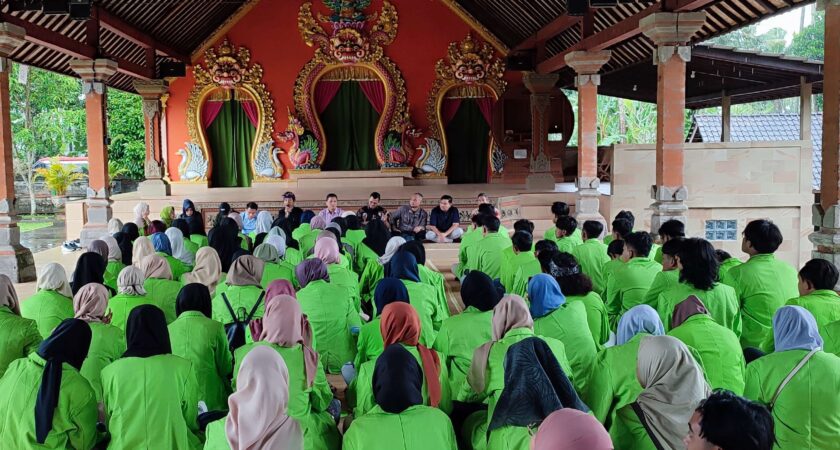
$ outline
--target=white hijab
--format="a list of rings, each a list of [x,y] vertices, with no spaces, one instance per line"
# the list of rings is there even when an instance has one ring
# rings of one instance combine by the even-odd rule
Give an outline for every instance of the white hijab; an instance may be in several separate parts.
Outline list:
[[[172,256],[189,266],[193,266],[195,261],[195,257],[184,245],[184,240],[183,233],[178,228],[170,227],[164,232],[169,239],[172,251]]]
[[[379,262],[383,265],[388,264],[393,256],[406,241],[403,237],[399,236],[395,236],[390,238],[386,246],[384,254],[379,258]]]
[[[264,233],[268,233],[271,227],[273,220],[270,212],[262,210],[258,212],[256,219],[256,225],[255,230],[256,234]]]
[[[38,273],[36,291],[44,290],[54,291],[66,297],[72,298],[73,296],[64,267],[57,263],[47,263],[42,269],[40,275]]]

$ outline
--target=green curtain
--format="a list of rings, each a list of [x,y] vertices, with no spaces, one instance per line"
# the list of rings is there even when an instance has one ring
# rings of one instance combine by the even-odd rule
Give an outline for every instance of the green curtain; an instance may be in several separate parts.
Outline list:
[[[379,166],[375,153],[375,135],[380,116],[373,107],[356,81],[344,81],[337,93],[320,117],[326,135],[327,147],[323,170],[347,171],[352,170],[377,170]]]
[[[462,183],[486,183],[489,164],[488,158],[489,134],[489,127],[478,106],[474,99],[463,99],[460,106],[453,119],[445,128],[448,151],[448,181],[453,184]]]
[[[251,172],[250,155],[256,130],[249,120],[239,101],[235,100],[225,101],[219,114],[207,129],[206,134],[213,158],[213,167],[211,183],[212,187],[249,187],[251,183]]]

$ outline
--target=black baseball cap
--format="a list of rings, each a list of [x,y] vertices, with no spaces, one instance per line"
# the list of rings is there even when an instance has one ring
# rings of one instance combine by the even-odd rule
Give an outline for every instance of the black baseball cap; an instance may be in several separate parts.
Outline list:
[[[289,198],[293,200],[296,200],[296,197],[294,193],[290,191],[288,191],[284,193],[283,196],[284,199]]]

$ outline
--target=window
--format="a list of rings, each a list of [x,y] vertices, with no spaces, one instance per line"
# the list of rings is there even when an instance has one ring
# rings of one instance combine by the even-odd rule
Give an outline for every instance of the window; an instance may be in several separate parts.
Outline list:
[[[737,220],[707,220],[705,223],[705,238],[710,241],[735,241],[738,239],[737,224]]]

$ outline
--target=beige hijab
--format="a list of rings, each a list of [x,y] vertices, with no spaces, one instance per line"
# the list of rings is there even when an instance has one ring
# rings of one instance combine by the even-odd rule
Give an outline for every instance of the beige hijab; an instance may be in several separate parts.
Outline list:
[[[57,263],[49,263],[42,268],[37,280],[36,291],[45,290],[54,291],[68,298],[72,298],[73,296],[64,267]]]
[[[172,274],[171,269],[167,261],[161,256],[153,254],[143,258],[139,267],[145,275],[146,279],[159,279],[172,280]]]
[[[119,294],[142,296],[147,295],[144,287],[145,275],[143,271],[137,266],[131,265],[133,266],[128,266],[120,271],[117,281]]]
[[[227,284],[233,286],[261,286],[261,281],[264,269],[265,262],[258,258],[250,255],[244,255],[236,259],[231,266],[226,281]]]
[[[637,368],[637,377],[643,389],[636,400],[653,435],[666,450],[675,450],[685,448],[682,439],[688,432],[688,422],[699,402],[708,396],[710,391],[701,369],[685,345],[679,340],[671,336],[647,336],[641,340],[638,353]]]
[[[186,273],[182,276],[182,280],[187,284],[192,283],[198,283],[203,284],[208,287],[211,296],[215,296],[215,289],[220,280],[221,274],[221,262],[216,250],[211,247],[202,247],[196,252],[195,265],[192,272]]]
[[[107,244],[108,252],[107,259],[109,262],[113,261],[122,262],[122,252],[120,248],[118,243],[114,237],[110,235],[105,235],[99,239]]]
[[[155,254],[155,250],[153,244],[149,238],[144,236],[140,236],[135,240],[133,244],[132,259],[132,264],[139,265],[146,256],[153,255]]]
[[[96,283],[89,283],[82,287],[76,294],[73,299],[73,305],[75,313],[75,318],[89,322],[106,322],[105,317],[109,296],[107,288],[103,285]]]
[[[0,307],[6,306],[14,313],[19,316],[20,314],[20,306],[18,298],[12,282],[7,275],[0,274]]]
[[[289,396],[289,375],[287,366],[280,355],[269,346],[257,346],[247,353],[243,360],[237,376],[237,390],[228,398],[229,412],[226,420],[225,429],[228,442],[232,450],[258,450],[262,449],[303,450],[303,439],[301,427],[296,421],[287,415]]]
[[[109,235],[112,235],[118,232],[121,232],[124,225],[122,221],[116,218],[111,218],[108,223],[107,228]]]
[[[526,303],[523,298],[517,295],[505,295],[494,308],[492,321],[493,335],[493,340],[484,344],[475,350],[468,377],[468,381],[475,392],[480,393],[485,390],[485,373],[492,345],[512,329],[521,328],[533,329],[533,321]]]

